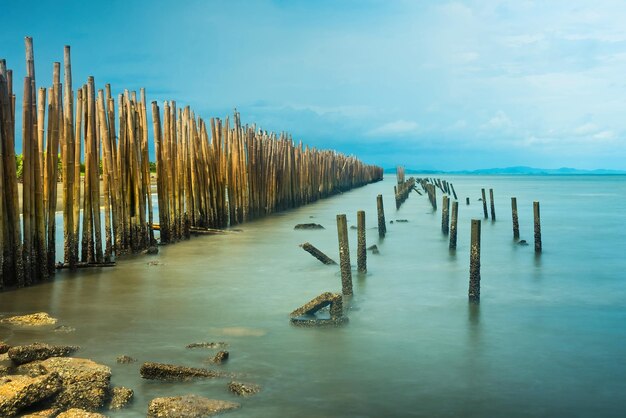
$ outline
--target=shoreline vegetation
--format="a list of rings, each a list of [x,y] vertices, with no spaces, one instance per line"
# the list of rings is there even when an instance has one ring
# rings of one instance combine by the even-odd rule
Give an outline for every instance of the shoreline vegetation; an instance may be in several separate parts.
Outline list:
[[[268,132],[254,125],[242,124],[240,114],[235,110],[232,118],[203,120],[188,106],[181,107],[174,101],[148,103],[145,88],[138,92],[125,90],[115,98],[109,83],[99,89],[92,76],[74,92],[69,45],[64,48],[63,61],[53,63],[53,85],[48,89],[36,86],[33,38],[25,37],[26,75],[23,80],[23,99],[20,107],[13,92],[19,84],[4,59],[0,59],[0,195],[3,200],[0,205],[0,289],[29,286],[53,277],[60,258],[67,267],[111,265],[120,255],[140,252],[191,237],[192,229],[223,229],[276,212],[296,207],[383,179],[383,169],[331,150],[319,150],[296,142],[289,133]],[[20,184],[15,150],[16,112],[22,111],[21,135],[23,152]],[[57,234],[56,213],[62,211],[63,256],[55,253]],[[155,165],[149,159],[149,143],[154,141]],[[152,196],[156,184],[158,219],[156,219]],[[153,233],[158,223],[158,237]]]

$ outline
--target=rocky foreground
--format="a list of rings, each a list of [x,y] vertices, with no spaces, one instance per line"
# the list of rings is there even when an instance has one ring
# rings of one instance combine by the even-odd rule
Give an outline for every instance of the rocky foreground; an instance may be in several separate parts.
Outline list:
[[[0,340],[0,418],[17,416],[35,418],[91,418],[106,417],[106,412],[124,408],[133,400],[133,389],[111,386],[111,369],[107,366],[85,358],[73,357],[80,347],[36,343],[13,347]],[[210,399],[195,395],[154,398],[148,406],[147,416],[160,418],[207,417],[241,407],[237,402]],[[174,381],[202,378],[228,377],[227,373],[201,368],[193,368],[175,365],[146,362],[140,368],[141,378]],[[57,322],[42,314],[35,314],[30,320],[27,316],[2,319],[3,323],[38,326],[45,322],[49,325]],[[256,384],[231,381],[226,387],[234,394],[240,396],[251,396],[261,389]],[[228,359],[228,351],[219,351],[210,362],[220,364]],[[226,343],[207,343],[189,345],[193,347],[211,348],[224,346]],[[121,364],[128,364],[137,361],[127,356],[119,356],[116,361]]]

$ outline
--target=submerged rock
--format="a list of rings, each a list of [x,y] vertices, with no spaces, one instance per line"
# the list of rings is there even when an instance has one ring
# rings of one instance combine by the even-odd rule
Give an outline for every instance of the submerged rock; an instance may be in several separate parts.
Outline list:
[[[210,399],[195,395],[186,395],[184,396],[155,398],[150,403],[148,409],[147,418],[197,418],[213,416],[219,413],[239,408],[240,404],[228,401]]]
[[[158,246],[151,246],[147,248],[143,253],[147,255],[155,255],[159,253],[159,250]]]
[[[36,326],[52,325],[56,323],[57,319],[49,316],[49,313],[42,312],[20,316],[15,316],[7,318],[2,319],[0,322],[7,323],[15,325]]]
[[[372,254],[379,254],[379,250],[377,246],[378,245],[373,245],[369,247],[366,249],[372,251]]]
[[[127,406],[132,399],[134,395],[134,390],[124,387],[114,387],[110,389],[109,397],[108,410],[116,410],[121,409]]]
[[[239,396],[248,396],[253,395],[259,392],[261,388],[260,386],[255,384],[232,381],[228,383],[228,389],[235,394]]]
[[[192,343],[187,345],[186,348],[190,349],[195,348],[210,348],[210,349],[227,347],[228,345],[227,343],[223,342],[201,342],[197,343]]]
[[[95,411],[103,407],[107,396],[111,374],[110,368],[104,365],[100,364],[88,359],[65,357],[52,357],[41,362],[42,366],[51,373],[56,373],[62,378],[62,390],[54,399],[53,406],[62,410],[66,410],[72,408],[77,408],[89,411]]]
[[[50,373],[43,376],[33,378],[26,376],[5,376],[0,383],[0,416],[5,417],[15,416],[21,410],[48,398],[60,391],[62,387],[62,381],[58,374],[54,373]]]
[[[410,222],[406,219],[397,219],[396,222],[399,223],[407,223]]]
[[[68,333],[75,332],[76,330],[76,328],[68,326],[62,325],[60,326],[55,327],[54,332],[61,333]]]
[[[132,363],[137,362],[137,359],[134,358],[126,355],[121,355],[116,358],[116,362],[122,364],[128,364]]]
[[[229,352],[227,351],[222,350],[217,353],[216,354],[212,360],[211,358],[211,362],[217,364],[222,364],[228,360],[229,356]]]
[[[60,357],[67,356],[79,349],[77,346],[63,346],[51,345],[40,343],[34,343],[29,345],[19,346],[14,347],[8,350],[8,354],[11,360],[18,365],[38,360],[44,360],[51,357]]]
[[[325,229],[322,225],[314,223],[304,223],[302,224],[297,224],[294,228],[294,229],[298,230],[305,229],[303,230],[308,230]]]
[[[102,414],[94,412],[90,412],[82,409],[76,408],[72,408],[58,415],[57,418],[106,418],[106,416]]]
[[[518,245],[522,246],[526,246],[529,245],[526,240],[520,240],[518,243]]]
[[[291,322],[293,325],[305,327],[321,327],[328,326],[335,327],[339,326],[344,325],[349,322],[348,317],[342,316],[344,317],[326,319],[314,318],[291,318]]]
[[[140,371],[141,377],[146,379],[163,380],[189,380],[195,378],[214,378],[224,376],[221,372],[203,368],[196,368],[160,363],[146,362],[141,365]]]

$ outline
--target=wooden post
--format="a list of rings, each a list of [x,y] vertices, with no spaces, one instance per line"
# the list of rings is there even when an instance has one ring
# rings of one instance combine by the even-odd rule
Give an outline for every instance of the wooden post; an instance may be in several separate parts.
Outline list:
[[[377,197],[377,201],[378,223],[378,228],[379,236],[380,238],[384,238],[386,234],[386,224],[384,212],[383,202],[382,195],[379,194]]]
[[[487,219],[488,219],[488,214],[486,198],[485,189],[483,188],[481,189],[482,197],[483,208],[484,214],[484,218]]]
[[[365,216],[365,212],[361,210],[357,212],[357,271],[364,274],[367,270],[366,263],[366,239]]]
[[[468,197],[466,197],[466,205],[470,205],[470,198]]]
[[[514,239],[519,239],[519,226],[518,217],[517,202],[516,197],[512,197],[511,199],[512,215],[513,231],[513,235]]]
[[[449,185],[453,194],[455,200],[458,200],[457,195],[455,191],[454,187],[452,183],[449,184]]]
[[[489,191],[490,199],[490,203],[491,215],[492,221],[495,221],[496,220],[495,207],[494,197],[493,193],[493,189],[490,188]]]
[[[449,249],[455,250],[457,245],[457,232],[458,210],[458,201],[454,200],[452,203],[451,219],[450,228],[450,234]]]
[[[442,201],[443,199],[442,206],[442,233],[446,236],[449,232],[449,204],[450,198],[446,195],[444,195]]]
[[[534,235],[535,253],[541,253],[542,251],[541,229],[540,222],[540,205],[538,201],[533,202],[534,220]]]
[[[479,302],[480,298],[480,273],[481,229],[481,220],[472,219],[471,224],[471,235],[470,258],[470,275],[468,296],[470,302]]]
[[[352,280],[350,258],[348,237],[347,230],[347,222],[345,214],[337,215],[337,226],[339,247],[340,265],[342,284],[342,293],[345,295],[352,295]]]

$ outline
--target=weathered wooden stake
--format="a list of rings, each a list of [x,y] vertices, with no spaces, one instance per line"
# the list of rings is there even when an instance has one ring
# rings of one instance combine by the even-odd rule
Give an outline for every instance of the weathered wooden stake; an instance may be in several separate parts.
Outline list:
[[[471,235],[470,258],[470,276],[468,296],[470,302],[479,302],[480,298],[480,255],[481,233],[481,220],[472,219],[471,224]]]
[[[490,203],[491,215],[492,221],[495,221],[496,220],[495,207],[494,197],[493,193],[493,189],[490,188],[489,191],[490,199]]]
[[[365,212],[361,210],[357,212],[357,272],[363,273],[367,271],[366,262],[366,239],[365,216]]]
[[[341,214],[337,216],[337,225],[339,249],[342,286],[342,293],[345,295],[353,295],[352,284],[352,280],[350,258],[346,214]]]
[[[386,233],[386,224],[384,212],[383,202],[382,195],[378,195],[377,197],[377,201],[378,223],[378,228],[379,236],[380,238],[384,238]]]
[[[454,200],[452,203],[451,219],[450,228],[450,234],[449,249],[455,250],[457,245],[457,232],[458,210],[458,201]]]
[[[320,250],[311,244],[307,242],[304,243],[299,246],[323,263],[327,265],[336,265],[337,263]]]
[[[540,222],[540,205],[538,201],[533,202],[534,220],[534,235],[535,253],[541,253],[542,251],[541,229]]]
[[[514,239],[518,239],[519,237],[519,226],[518,217],[517,202],[516,197],[512,197],[511,199],[512,215],[513,231],[513,235]]]
[[[487,206],[485,189],[483,188],[481,189],[482,197],[483,208],[484,214],[484,218],[487,219],[488,219],[488,213]]]
[[[444,195],[442,201],[443,199],[442,206],[442,232],[445,236],[449,233],[449,204],[450,200],[448,196]]]
[[[449,185],[453,194],[455,200],[458,200],[457,195],[455,191],[454,187],[452,183],[449,184]]]

